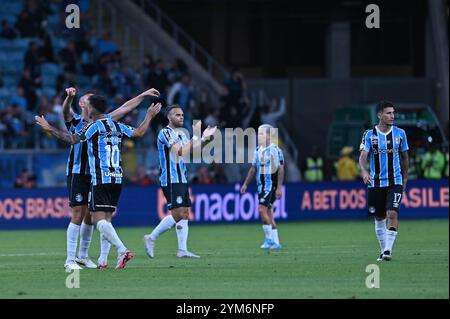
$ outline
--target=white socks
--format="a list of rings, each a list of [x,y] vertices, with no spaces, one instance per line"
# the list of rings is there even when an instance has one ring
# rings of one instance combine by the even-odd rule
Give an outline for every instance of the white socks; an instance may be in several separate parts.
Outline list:
[[[387,230],[386,233],[386,245],[384,250],[388,250],[392,253],[393,246],[397,235],[397,231],[389,230]]]
[[[189,228],[187,219],[182,219],[177,223],[176,230],[178,242],[178,249],[183,251],[187,251],[187,241]]]
[[[115,246],[119,255],[124,253],[128,250],[126,248],[118,236],[112,224],[103,219],[98,222],[97,223],[97,228],[102,235],[114,246]]]
[[[265,238],[269,240],[272,240],[272,225],[265,225],[265,223],[262,227],[265,235]]]
[[[111,246],[111,244],[105,237],[102,233],[100,233],[100,237],[101,251],[99,261],[99,263],[103,263],[106,264],[110,250]]]
[[[78,256],[80,258],[87,258],[88,256],[88,250],[90,246],[92,238],[94,227],[93,225],[88,225],[83,222],[80,229],[80,243],[79,247]]]
[[[159,236],[174,226],[176,223],[172,215],[166,215],[168,216],[164,217],[154,230],[152,232],[150,235],[150,237],[152,240],[156,240]]]
[[[277,244],[279,244],[278,230],[276,229],[272,229],[271,232],[272,236],[272,240]]]
[[[76,252],[77,245],[80,226],[73,223],[68,224],[67,233],[67,257],[66,262],[69,261],[74,261]]]
[[[381,252],[382,254],[385,250],[386,244],[386,231],[387,233],[386,224],[386,219],[384,219],[380,221],[376,219],[375,220],[375,231],[377,238],[379,242]]]

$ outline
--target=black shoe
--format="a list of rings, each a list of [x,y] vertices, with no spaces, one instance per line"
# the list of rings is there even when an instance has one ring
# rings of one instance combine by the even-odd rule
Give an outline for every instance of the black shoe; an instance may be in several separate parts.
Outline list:
[[[382,259],[386,261],[390,261],[392,257],[391,256],[391,252],[389,250],[385,250],[387,251],[384,251],[382,255]]]

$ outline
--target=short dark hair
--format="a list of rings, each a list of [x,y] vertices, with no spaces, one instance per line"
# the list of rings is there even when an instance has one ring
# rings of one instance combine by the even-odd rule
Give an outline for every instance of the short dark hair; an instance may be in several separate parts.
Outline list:
[[[383,112],[384,109],[390,107],[395,108],[393,103],[392,102],[383,100],[378,103],[376,107],[376,112],[378,113]]]
[[[97,94],[94,94],[89,96],[88,100],[91,106],[97,110],[100,114],[104,114],[106,112],[107,108],[107,103],[106,98],[102,96]]]
[[[166,113],[168,116],[172,109],[174,109],[178,108],[182,109],[183,108],[179,105],[177,104],[173,104],[175,105],[172,105],[168,107],[167,106]]]

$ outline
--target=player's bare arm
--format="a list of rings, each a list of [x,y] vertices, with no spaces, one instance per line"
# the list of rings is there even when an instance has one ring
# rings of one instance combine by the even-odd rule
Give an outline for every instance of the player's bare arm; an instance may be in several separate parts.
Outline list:
[[[113,121],[117,121],[121,119],[130,112],[134,110],[144,99],[146,96],[159,97],[161,93],[157,90],[153,88],[143,92],[137,96],[126,102],[118,108],[110,113],[111,118]]]
[[[284,165],[280,165],[279,169],[278,170],[277,184],[276,193],[275,192],[276,199],[280,199],[282,195],[282,187],[284,180],[284,174],[285,168],[284,170]]]
[[[40,116],[35,116],[36,123],[40,126],[41,126],[42,130],[51,134],[57,138],[68,143],[72,144],[76,144],[80,142],[81,141],[81,137],[77,134],[72,134],[62,130],[56,128],[49,124],[44,117],[45,116],[38,117]]]
[[[246,178],[242,186],[241,187],[241,191],[240,189],[241,194],[242,194],[246,193],[248,185],[253,179],[256,173],[256,170],[254,166],[250,166],[252,167],[250,168]]]
[[[71,106],[74,98],[75,97],[77,92],[76,88],[72,87],[70,87],[65,89],[67,95],[63,103],[62,108],[63,115],[64,119],[65,122],[69,122],[73,119],[74,113],[74,112]]]
[[[363,178],[364,183],[367,185],[371,184],[372,180],[372,179],[366,168],[367,166],[367,159],[369,152],[362,150],[360,154],[359,161],[359,163],[361,171]]]
[[[152,103],[148,109],[145,117],[143,121],[140,125],[139,127],[134,130],[133,137],[138,138],[139,138],[143,137],[146,133],[148,129],[151,119],[157,114],[158,114],[161,109],[161,103]]]
[[[407,151],[403,152],[400,152],[401,162],[400,164],[401,166],[402,177],[403,191],[405,191],[407,182],[407,178],[409,169],[409,156]]]
[[[186,156],[192,153],[194,148],[200,147],[204,141],[205,142],[210,136],[214,135],[215,132],[217,128],[216,126],[212,127],[208,126],[204,131],[202,135],[201,139],[196,136],[195,136],[190,140],[188,144],[184,145],[180,143],[174,144],[171,148],[171,152],[175,153],[179,156]],[[201,129],[201,121],[197,121],[197,122],[194,126],[194,132],[202,130]]]

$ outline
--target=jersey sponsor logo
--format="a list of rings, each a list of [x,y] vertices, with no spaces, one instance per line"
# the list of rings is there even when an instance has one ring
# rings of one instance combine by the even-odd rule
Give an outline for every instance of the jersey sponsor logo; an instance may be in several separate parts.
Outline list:
[[[394,149],[386,149],[378,150],[374,149],[373,152],[376,155],[381,154],[394,153],[398,151]]]
[[[171,135],[169,131],[167,130],[163,130],[163,133],[169,144],[170,145],[174,143],[174,140]]]
[[[122,178],[123,176],[123,174],[122,173],[118,173],[110,172],[106,171],[108,172],[104,172],[104,175],[107,177]]]
[[[75,199],[77,202],[81,202],[83,199],[83,197],[81,193],[77,193],[79,194],[76,194]]]
[[[378,136],[373,135],[373,136],[370,137],[371,143],[373,145],[378,145],[379,143],[379,141]]]

